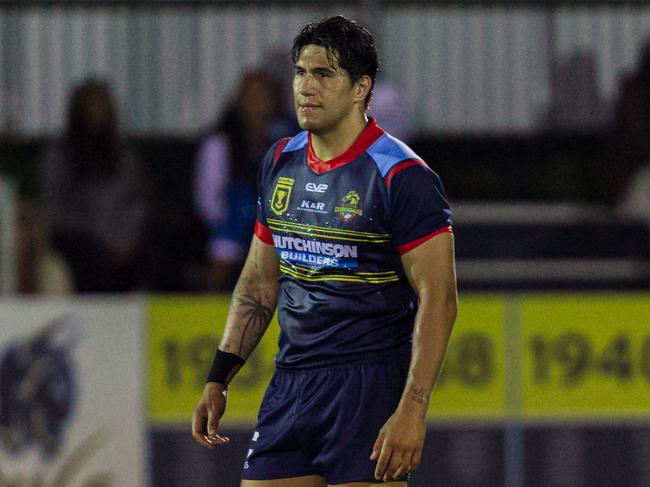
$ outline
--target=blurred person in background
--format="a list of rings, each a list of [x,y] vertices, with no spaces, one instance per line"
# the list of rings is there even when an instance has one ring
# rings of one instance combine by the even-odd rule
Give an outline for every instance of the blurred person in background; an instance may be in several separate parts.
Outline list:
[[[631,198],[625,193],[635,189],[635,175],[642,175],[644,165],[650,162],[650,40],[647,40],[641,51],[637,69],[622,78],[619,87],[619,95],[614,108],[614,128],[611,143],[607,145],[607,149],[599,171],[599,179],[598,183],[602,200],[612,205],[625,204]]]
[[[382,128],[393,136],[407,143],[412,141],[414,130],[414,117],[407,101],[403,95],[403,91],[398,86],[387,81],[377,81],[373,89],[373,95],[368,110],[368,115],[376,119],[381,121]]]
[[[620,215],[629,220],[638,221],[650,228],[650,38],[642,48],[639,65],[636,71],[622,80],[620,94],[616,112],[616,136],[615,155],[617,164],[615,170],[609,170],[604,177],[616,196],[617,209]]]
[[[243,264],[253,231],[256,207],[258,169],[266,151],[273,141],[292,133],[292,126],[283,115],[282,107],[278,95],[281,91],[281,87],[275,76],[264,70],[253,70],[244,73],[234,96],[225,112],[200,145],[195,166],[194,200],[199,217],[209,229],[211,235],[208,247],[209,268],[207,275],[207,289],[211,291],[227,291],[232,289]]]
[[[40,176],[41,202],[50,245],[63,259],[69,268],[75,291],[83,293],[98,292],[127,292],[137,288],[137,271],[148,214],[148,181],[144,174],[140,159],[119,139],[117,111],[108,84],[97,80],[86,80],[75,87],[69,100],[66,129],[62,137],[47,148],[41,161]]]

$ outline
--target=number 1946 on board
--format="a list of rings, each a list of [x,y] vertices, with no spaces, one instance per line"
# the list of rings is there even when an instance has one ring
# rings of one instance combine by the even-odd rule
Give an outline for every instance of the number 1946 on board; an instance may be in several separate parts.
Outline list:
[[[614,335],[603,345],[596,345],[593,338],[579,332],[567,332],[556,337],[549,337],[537,334],[531,337],[529,341],[532,363],[532,378],[537,384],[559,381],[566,386],[578,385],[588,378],[616,380],[622,382],[629,382],[639,375],[650,384],[650,335],[638,341],[625,334]]]

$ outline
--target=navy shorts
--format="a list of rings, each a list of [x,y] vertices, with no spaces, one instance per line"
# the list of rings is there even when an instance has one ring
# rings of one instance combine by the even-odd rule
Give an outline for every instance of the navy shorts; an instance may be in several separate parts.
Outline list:
[[[242,475],[243,479],[260,480],[316,475],[322,476],[330,484],[358,481],[373,482],[376,462],[369,459],[373,445],[382,426],[395,410],[400,400],[407,377],[409,362],[408,357],[393,358],[387,361],[349,365],[339,365],[315,369],[290,370],[278,368],[273,376],[260,408],[257,425],[252,437]]]

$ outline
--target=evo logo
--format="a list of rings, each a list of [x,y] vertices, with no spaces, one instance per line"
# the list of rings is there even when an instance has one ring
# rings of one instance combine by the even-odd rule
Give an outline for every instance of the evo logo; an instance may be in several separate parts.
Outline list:
[[[314,213],[328,214],[325,208],[325,202],[316,202],[308,200],[302,200],[301,204],[297,209],[300,211],[304,211]]]
[[[316,184],[317,183],[308,182],[305,187],[306,190],[311,192],[320,193],[324,193],[328,190],[328,185],[324,183],[320,183]]]

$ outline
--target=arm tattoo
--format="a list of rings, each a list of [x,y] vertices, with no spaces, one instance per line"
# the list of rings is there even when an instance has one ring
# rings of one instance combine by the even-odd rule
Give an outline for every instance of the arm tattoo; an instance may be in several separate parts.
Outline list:
[[[426,390],[423,388],[419,388],[412,384],[409,391],[409,395],[410,399],[421,404],[426,404],[428,401]]]
[[[273,310],[268,306],[263,303],[261,298],[252,295],[243,294],[234,296],[240,310],[241,310],[239,327],[241,331],[241,340],[239,350],[237,354],[241,357],[247,357],[252,350],[262,337],[273,315]]]

